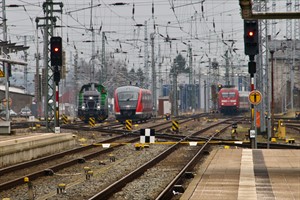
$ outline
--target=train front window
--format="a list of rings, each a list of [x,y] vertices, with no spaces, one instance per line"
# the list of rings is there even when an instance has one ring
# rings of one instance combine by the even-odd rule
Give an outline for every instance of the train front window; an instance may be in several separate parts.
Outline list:
[[[95,109],[97,105],[99,98],[97,95],[84,95],[84,105],[85,103],[84,107],[87,109]]]
[[[118,92],[118,97],[119,101],[135,101],[133,100],[137,101],[138,99],[138,93],[136,92],[120,92],[119,94]]]
[[[222,95],[223,98],[234,98],[235,97],[235,93],[233,92],[223,92]]]

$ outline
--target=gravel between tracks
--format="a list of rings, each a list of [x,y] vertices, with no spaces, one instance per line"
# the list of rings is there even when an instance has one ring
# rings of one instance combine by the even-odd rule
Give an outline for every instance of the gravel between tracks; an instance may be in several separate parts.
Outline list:
[[[70,199],[75,200],[82,200],[87,199],[114,181],[141,165],[142,165],[160,152],[167,148],[165,145],[153,145],[149,148],[144,149],[140,151],[136,151],[133,145],[129,144],[112,152],[117,161],[111,163],[109,155],[99,156],[96,160],[91,160],[83,164],[79,164],[75,166],[60,171],[53,176],[44,177],[32,182],[34,187],[35,199],[60,200],[66,200]],[[28,194],[27,193],[28,189],[26,183],[22,186],[5,191],[0,193],[0,198],[8,197],[14,200],[22,200],[27,199]],[[86,180],[84,169],[87,165],[94,173],[90,180]],[[66,192],[62,194],[57,194],[57,186],[61,183],[66,184]],[[106,165],[100,164],[101,160]]]

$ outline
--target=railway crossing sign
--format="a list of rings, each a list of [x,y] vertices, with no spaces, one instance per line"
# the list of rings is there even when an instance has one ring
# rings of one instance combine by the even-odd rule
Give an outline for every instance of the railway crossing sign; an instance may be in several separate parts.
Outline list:
[[[256,105],[260,104],[260,103],[262,99],[262,95],[258,90],[254,90],[252,91],[251,91],[248,98],[249,98],[250,103]]]

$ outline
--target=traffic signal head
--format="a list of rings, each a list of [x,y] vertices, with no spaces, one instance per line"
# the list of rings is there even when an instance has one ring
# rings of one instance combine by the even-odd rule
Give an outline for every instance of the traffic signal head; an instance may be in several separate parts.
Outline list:
[[[258,21],[256,20],[244,20],[244,41],[245,47],[244,45],[246,55],[255,55],[259,53],[258,44]]]
[[[51,37],[50,41],[51,45],[50,45],[51,50],[50,54],[51,52],[51,66],[61,66],[62,64],[62,38],[60,37]]]

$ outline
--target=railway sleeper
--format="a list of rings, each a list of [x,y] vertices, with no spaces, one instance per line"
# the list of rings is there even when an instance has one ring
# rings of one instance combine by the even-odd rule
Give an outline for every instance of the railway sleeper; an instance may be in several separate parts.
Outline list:
[[[185,172],[185,177],[186,179],[190,179],[194,178],[194,174],[191,172]]]
[[[174,195],[183,194],[185,191],[184,187],[181,185],[174,185],[173,188],[173,193]]]
[[[54,171],[51,169],[45,169],[44,172],[46,176],[53,176],[54,175]]]

